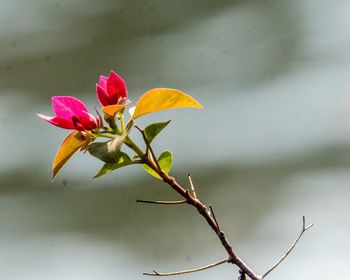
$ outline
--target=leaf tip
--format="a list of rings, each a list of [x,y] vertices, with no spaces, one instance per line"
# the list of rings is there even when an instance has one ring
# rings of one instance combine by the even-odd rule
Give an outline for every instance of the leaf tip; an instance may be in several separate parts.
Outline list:
[[[104,169],[101,169],[97,174],[93,176],[93,179],[95,179],[99,178],[107,173],[101,171]]]
[[[57,176],[59,172],[59,170],[57,170],[54,168],[53,167],[51,182],[55,182],[54,181]]]

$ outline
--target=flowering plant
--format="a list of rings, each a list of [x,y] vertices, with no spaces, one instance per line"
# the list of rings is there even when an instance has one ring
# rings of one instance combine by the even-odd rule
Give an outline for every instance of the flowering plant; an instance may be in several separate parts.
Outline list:
[[[313,225],[305,226],[305,220],[303,216],[303,228],[297,239],[282,258],[261,276],[257,274],[248,266],[241,259],[233,250],[225,234],[221,229],[214,213],[213,208],[202,203],[197,196],[189,174],[190,189],[185,188],[176,181],[174,177],[169,175],[172,163],[172,154],[169,150],[165,150],[157,158],[150,144],[171,121],[153,123],[142,129],[135,124],[136,120],[141,116],[162,110],[188,107],[201,109],[203,107],[194,98],[177,89],[163,88],[156,88],[148,91],[137,100],[135,107],[129,109],[131,117],[126,123],[124,114],[126,107],[130,104],[126,85],[123,79],[112,70],[108,77],[101,75],[96,87],[97,99],[101,106],[102,116],[98,111],[96,117],[90,113],[85,105],[79,99],[69,96],[52,96],[52,105],[55,116],[51,117],[38,113],[39,117],[56,126],[66,129],[73,130],[64,140],[53,161],[53,180],[67,162],[78,150],[87,151],[93,156],[103,161],[105,163],[95,177],[99,177],[109,173],[114,170],[130,165],[138,164],[150,174],[166,183],[184,199],[177,201],[151,201],[137,200],[141,202],[174,205],[186,203],[196,208],[220,240],[227,254],[226,258],[215,263],[194,269],[168,273],[153,272],[143,274],[155,276],[170,276],[199,271],[229,262],[239,267],[240,271],[240,279],[250,278],[254,280],[261,280],[280,264],[294,247],[304,232]],[[139,148],[129,135],[132,128],[138,129],[146,146],[145,151]],[[129,152],[122,151],[123,145],[129,147]],[[95,141],[100,138],[108,139],[103,142]]]
[[[108,173],[115,169],[132,164],[139,164],[155,177],[159,177],[154,171],[155,166],[148,166],[146,158],[152,158],[148,151],[145,155],[128,136],[133,126],[136,119],[143,115],[162,110],[183,107],[203,108],[200,104],[190,96],[176,89],[162,88],[156,88],[149,91],[143,95],[132,109],[133,113],[125,126],[124,115],[126,106],[130,103],[128,96],[126,84],[122,78],[113,71],[111,71],[108,77],[101,75],[99,82],[96,86],[97,97],[104,115],[105,125],[100,114],[96,117],[91,114],[83,103],[79,99],[69,96],[54,96],[52,99],[52,105],[55,116],[51,117],[42,114],[38,114],[39,117],[58,127],[74,130],[64,140],[53,162],[53,180],[63,166],[73,155],[78,150],[87,151],[92,155],[105,162],[105,164],[96,177],[98,177]],[[144,131],[145,139],[149,144],[157,135],[169,122],[163,123],[156,123],[146,127]],[[172,161],[172,156],[169,151],[165,151],[157,162],[159,165],[164,165],[162,170],[169,171]],[[135,153],[132,157],[121,151],[122,144],[126,145]],[[106,138],[110,140],[104,142],[94,142],[99,138]],[[153,165],[156,159],[152,159]]]

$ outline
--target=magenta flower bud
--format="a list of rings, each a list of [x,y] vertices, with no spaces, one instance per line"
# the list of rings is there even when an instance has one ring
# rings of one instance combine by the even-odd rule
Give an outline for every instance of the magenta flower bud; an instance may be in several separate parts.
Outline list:
[[[123,79],[113,71],[111,71],[108,77],[101,75],[99,83],[96,86],[97,97],[99,102],[102,106],[114,105],[118,104],[123,105],[128,102],[128,97],[126,85]]]
[[[51,117],[40,114],[36,114],[41,118],[56,126],[66,129],[73,129],[81,131],[88,130],[92,130],[100,126],[99,121],[91,114],[89,112],[86,106],[78,99],[74,97],[68,96],[53,96],[52,99],[52,107],[56,117]]]

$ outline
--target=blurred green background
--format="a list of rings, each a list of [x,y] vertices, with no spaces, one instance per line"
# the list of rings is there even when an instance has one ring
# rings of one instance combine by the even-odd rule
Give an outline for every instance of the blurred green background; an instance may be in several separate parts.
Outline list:
[[[211,1],[207,0],[151,1],[43,1],[1,0],[0,21],[0,179],[0,279],[26,279],[45,280],[147,279],[141,272],[179,270],[203,265],[226,257],[218,241],[195,211],[188,206],[168,207],[135,204],[136,199],[178,199],[174,193],[136,166],[126,168],[99,179],[91,179],[101,166],[100,162],[84,154],[76,155],[59,175],[55,182],[51,183],[51,163],[56,151],[67,132],[51,126],[35,116],[36,112],[51,115],[50,97],[54,95],[74,95],[84,101],[92,111],[96,105],[95,87],[99,74],[107,74],[112,68],[126,80],[130,99],[135,102],[141,94],[153,87],[175,87],[189,93],[204,105],[205,110],[177,110],[158,113],[142,118],[140,125],[172,119],[172,123],[155,143],[157,152],[169,147],[174,152],[175,160],[172,174],[183,184],[187,184],[186,174],[191,171],[200,199],[213,205],[222,226],[238,254],[259,273],[263,273],[286,249],[299,232],[303,215],[316,226],[303,237],[298,247],[280,267],[270,275],[268,279],[334,279],[346,276],[349,261],[350,129],[350,59],[349,1],[341,0],[333,4],[326,0],[288,1]],[[236,279],[238,270],[228,264],[209,271],[180,277],[182,279]]]

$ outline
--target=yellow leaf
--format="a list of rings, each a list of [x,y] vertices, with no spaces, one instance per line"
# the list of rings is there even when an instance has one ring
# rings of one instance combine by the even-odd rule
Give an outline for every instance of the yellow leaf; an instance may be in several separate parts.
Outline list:
[[[65,164],[73,155],[83,144],[86,140],[86,138],[78,131],[74,131],[66,137],[61,145],[60,149],[58,151],[53,162],[53,181],[56,176],[60,170]]]
[[[162,88],[155,88],[145,93],[138,101],[132,118],[135,119],[143,115],[157,111],[169,109],[174,108],[181,108],[185,107],[200,108],[198,109],[204,108],[195,99],[181,91],[176,89]]]
[[[105,114],[111,117],[114,117],[115,116],[117,112],[122,111],[125,107],[125,105],[109,105],[104,107],[103,106],[102,110]]]

